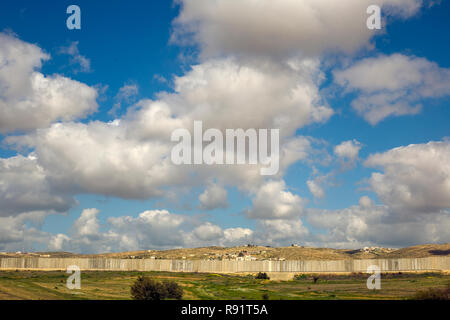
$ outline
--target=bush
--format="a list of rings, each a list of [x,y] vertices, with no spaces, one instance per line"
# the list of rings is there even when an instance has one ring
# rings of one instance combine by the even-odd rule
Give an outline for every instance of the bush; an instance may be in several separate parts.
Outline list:
[[[305,274],[297,274],[294,276],[294,280],[303,280],[307,279],[307,275]]]
[[[316,283],[318,282],[316,281],[318,281],[320,277],[318,276],[313,276],[313,282]]]
[[[262,296],[262,299],[265,300],[269,300],[269,294],[268,293],[264,293]]]
[[[164,300],[167,296],[167,292],[165,288],[162,283],[158,282],[146,277],[140,276],[136,281],[131,288],[131,294],[134,300]]]
[[[413,299],[418,300],[450,300],[450,284],[448,284],[446,288],[431,288],[427,290],[417,292],[413,298]]]
[[[367,278],[367,273],[357,272],[352,272],[350,276],[351,278],[358,279],[362,279]]]
[[[153,300],[176,299],[181,299],[183,294],[182,288],[176,283],[172,281],[166,281],[162,282],[156,281],[147,277],[140,276],[131,287],[131,294],[134,300]]]
[[[183,290],[176,282],[172,281],[164,281],[163,284],[165,286],[167,293],[169,299],[174,299],[181,300],[183,295]]]
[[[259,272],[255,277],[255,279],[263,279],[268,280],[271,278],[266,274],[268,273]]]

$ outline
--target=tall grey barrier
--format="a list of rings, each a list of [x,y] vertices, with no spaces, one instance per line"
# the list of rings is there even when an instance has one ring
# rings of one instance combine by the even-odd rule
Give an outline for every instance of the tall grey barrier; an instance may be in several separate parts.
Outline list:
[[[238,261],[224,260],[220,261],[190,260],[134,259],[79,258],[47,258],[29,257],[27,258],[0,258],[0,270],[66,270],[69,265],[76,265],[82,270],[127,271],[158,271],[181,272],[228,273],[265,272],[288,272],[292,273],[311,272],[366,272],[369,265],[378,265],[382,272],[409,271],[450,271],[450,257],[407,258],[397,259],[375,259],[320,261],[299,260],[295,261]]]

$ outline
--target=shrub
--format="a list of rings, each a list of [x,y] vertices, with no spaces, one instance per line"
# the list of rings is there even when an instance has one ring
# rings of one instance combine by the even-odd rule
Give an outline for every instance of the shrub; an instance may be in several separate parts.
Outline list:
[[[352,272],[350,276],[351,278],[360,279],[367,278],[367,274],[366,273],[358,272]]]
[[[265,300],[269,300],[269,294],[268,293],[264,293],[262,296],[262,299]]]
[[[268,273],[259,272],[255,277],[255,279],[263,279],[268,280],[271,278],[266,274]]]
[[[167,296],[167,292],[164,287],[161,283],[146,277],[140,276],[136,281],[131,288],[131,294],[134,300],[164,300]]]
[[[294,276],[294,280],[302,280],[307,279],[307,275],[305,274],[297,274]]]
[[[317,283],[318,279],[319,281],[319,276],[313,276],[313,282],[316,283]]]
[[[176,299],[181,299],[183,294],[182,288],[176,283],[172,281],[166,281],[162,282],[156,281],[147,277],[140,276],[131,287],[131,294],[134,300],[153,300]]]
[[[164,281],[163,284],[165,286],[167,293],[167,298],[181,300],[183,295],[183,290],[176,282],[172,281]]]
[[[448,284],[446,288],[430,288],[427,290],[417,292],[413,298],[413,299],[418,300],[450,300],[450,284]]]

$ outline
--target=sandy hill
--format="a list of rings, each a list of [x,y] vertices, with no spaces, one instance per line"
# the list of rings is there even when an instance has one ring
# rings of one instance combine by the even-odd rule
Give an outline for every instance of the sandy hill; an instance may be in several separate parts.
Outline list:
[[[319,248],[296,246],[284,247],[252,246],[228,247],[216,247],[190,248],[166,250],[152,250],[97,254],[95,255],[84,255],[65,252],[16,253],[1,253],[0,257],[5,256],[11,257],[24,256],[57,257],[99,257],[140,259],[144,258],[167,259],[208,260],[218,260],[227,259],[234,260],[238,259],[253,260],[332,260],[355,259],[398,258],[416,258],[438,256],[450,256],[450,243],[446,244],[433,244],[419,245],[406,248],[395,249],[372,247],[353,250],[345,249]]]
[[[449,244],[434,245],[436,244],[419,245],[406,248],[399,249],[392,252],[387,255],[387,257],[392,258],[415,258],[435,256],[450,256],[450,244]]]

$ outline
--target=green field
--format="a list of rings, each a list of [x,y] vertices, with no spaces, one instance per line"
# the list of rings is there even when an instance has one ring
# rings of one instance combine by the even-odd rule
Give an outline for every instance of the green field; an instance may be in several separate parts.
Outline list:
[[[67,273],[61,272],[20,271],[0,271],[0,299],[44,299],[48,300],[63,299],[130,299],[130,287],[139,275],[145,275],[160,280],[174,280],[184,288],[184,299],[262,299],[262,295],[266,293],[272,299],[407,299],[412,297],[417,291],[432,288],[445,287],[450,281],[450,275],[436,273],[420,274],[387,274],[381,276],[381,290],[372,291],[366,288],[367,274],[341,275],[321,275],[316,284],[310,275],[305,275],[301,280],[281,281],[257,280],[249,276],[222,275],[216,274],[152,272],[81,272],[81,290],[69,290],[66,286]]]

